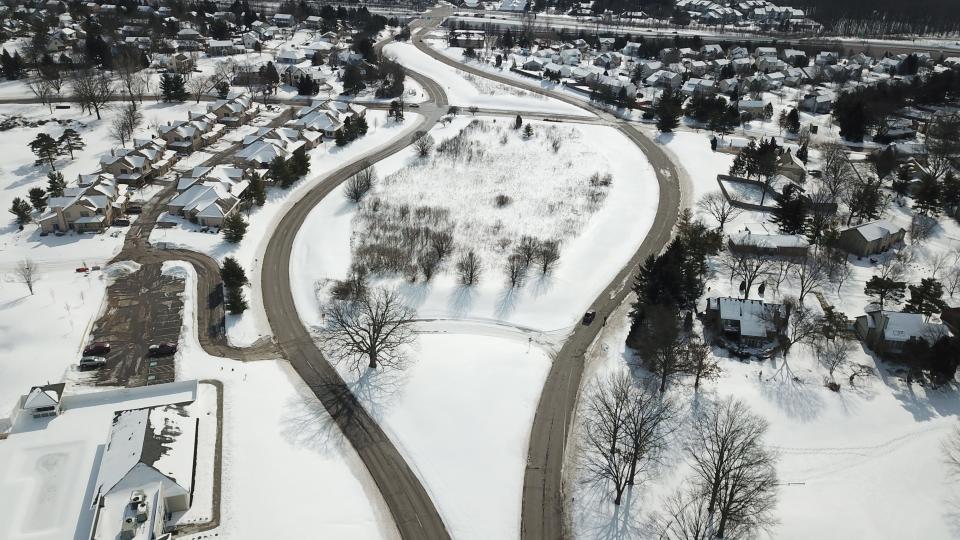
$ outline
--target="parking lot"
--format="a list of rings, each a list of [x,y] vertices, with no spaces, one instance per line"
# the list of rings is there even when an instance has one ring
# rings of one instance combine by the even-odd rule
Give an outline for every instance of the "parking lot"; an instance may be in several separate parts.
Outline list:
[[[107,356],[107,365],[96,373],[95,382],[100,385],[137,386],[169,382],[175,379],[174,357],[170,356],[155,358],[148,357],[149,344],[164,342],[178,342],[181,326],[183,280],[161,275],[161,263],[153,262],[142,266],[138,271],[120,278],[108,288],[108,303],[106,311],[96,323],[92,332],[92,341],[105,341],[111,344],[112,350]]]

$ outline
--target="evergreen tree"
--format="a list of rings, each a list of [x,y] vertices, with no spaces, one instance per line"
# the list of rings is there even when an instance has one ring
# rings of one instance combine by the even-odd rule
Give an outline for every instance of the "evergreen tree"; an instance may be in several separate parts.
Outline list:
[[[33,207],[38,212],[42,212],[46,207],[46,193],[44,189],[39,187],[29,189],[28,196]]]
[[[923,278],[919,285],[909,285],[910,297],[904,308],[904,312],[920,313],[928,317],[934,313],[938,313],[947,307],[946,303],[942,300],[943,292],[943,284],[933,278]]]
[[[31,220],[31,211],[32,213],[31,205],[26,201],[19,197],[13,199],[11,207],[8,211],[15,216],[17,224],[22,228],[27,222],[28,224]]]
[[[368,130],[368,125],[366,120],[364,116],[358,116],[356,120],[355,125],[356,131],[358,136],[362,136],[366,134]]]
[[[805,141],[798,150],[796,154],[797,159],[799,159],[802,163],[807,164],[808,158],[808,142]]]
[[[795,134],[799,132],[801,126],[798,112],[796,108],[792,108],[787,115],[786,120],[786,128],[789,133]]]
[[[55,169],[54,161],[59,153],[59,148],[56,140],[46,133],[39,133],[34,140],[27,144],[31,150],[37,157],[36,164],[39,165],[45,163],[49,164],[51,168]]]
[[[938,180],[932,176],[924,174],[921,179],[913,200],[913,209],[919,213],[925,215],[936,216],[940,213],[942,201],[942,191],[941,186]]]
[[[285,188],[292,184],[294,178],[296,177],[291,173],[289,165],[281,156],[276,156],[271,162],[268,169],[268,175],[278,184]]]
[[[266,185],[259,173],[253,172],[250,178],[250,182],[244,194],[248,199],[258,206],[262,207],[264,205],[266,197]]]
[[[248,225],[242,216],[238,212],[234,212],[225,218],[222,225],[222,230],[225,240],[230,243],[239,243],[243,238],[246,233]]]
[[[25,64],[17,51],[12,56],[5,48],[1,54],[0,52],[0,69],[7,80],[15,80],[21,78],[23,75]]]
[[[227,99],[229,94],[230,86],[229,82],[225,80],[221,80],[215,85],[215,89],[220,99]]]
[[[521,118],[520,114],[517,114],[515,119],[514,128],[518,130],[522,128],[523,122],[522,118]]]
[[[657,127],[660,132],[670,132],[679,125],[679,120],[682,110],[683,96],[678,92],[665,92],[658,101],[655,108],[657,120]]]
[[[188,96],[185,86],[185,82],[182,75],[175,73],[174,74],[166,73],[161,76],[160,87],[164,102],[182,102],[186,100]]]
[[[777,200],[777,205],[774,209],[771,221],[778,225],[780,232],[784,234],[801,234],[804,230],[809,212],[809,200],[796,185],[791,183],[786,186],[781,197]]]
[[[59,197],[63,196],[64,189],[66,188],[66,182],[61,172],[57,171],[50,171],[47,176],[48,178],[47,190],[46,190],[50,197]]]
[[[344,133],[344,129],[341,129],[336,132],[335,137],[335,144],[338,146],[345,146],[348,142],[348,141]]]
[[[294,151],[288,164],[288,168],[290,171],[292,177],[302,177],[308,173],[310,168],[310,160],[306,153],[305,149],[301,146]]]
[[[532,126],[528,123],[524,126],[523,133],[524,137],[528,139],[532,137],[534,132]]]
[[[772,119],[774,114],[774,109],[771,103],[767,103],[764,108],[763,115],[764,119],[768,121]]]
[[[248,279],[242,266],[232,257],[226,257],[223,262],[220,274],[224,285],[228,288],[237,288],[247,284]]]
[[[85,146],[85,143],[79,133],[71,128],[66,128],[57,140],[57,143],[61,154],[65,153],[69,153],[71,159],[74,159],[74,152],[82,150]]]
[[[897,306],[903,299],[905,291],[905,283],[886,278],[879,276],[872,276],[866,283],[864,290],[864,294],[869,297],[874,298],[881,309],[887,308],[887,302],[891,303],[893,307]]]
[[[365,88],[359,68],[355,66],[349,65],[344,70],[342,83],[343,83],[344,92],[348,94],[357,94]]]
[[[239,287],[228,289],[226,297],[226,308],[231,314],[238,315],[243,313],[249,306],[244,296],[243,289]]]

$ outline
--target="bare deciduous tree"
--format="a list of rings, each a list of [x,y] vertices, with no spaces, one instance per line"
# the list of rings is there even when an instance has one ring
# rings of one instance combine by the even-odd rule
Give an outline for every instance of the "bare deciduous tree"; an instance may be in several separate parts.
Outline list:
[[[45,79],[41,78],[27,83],[29,89],[37,98],[41,104],[48,106],[49,112],[53,111],[51,99],[55,92],[53,86]]]
[[[944,283],[946,290],[950,297],[954,297],[955,293],[960,289],[960,268],[954,266],[946,275],[944,279]]]
[[[849,353],[851,349],[851,344],[849,340],[842,336],[838,336],[833,339],[820,339],[816,340],[813,347],[819,361],[828,371],[830,381],[835,383],[835,371],[845,365],[849,357]]]
[[[40,274],[38,265],[31,259],[23,259],[16,267],[15,272],[18,279],[27,286],[30,293],[32,296],[34,293],[34,284],[38,281]]]
[[[821,158],[821,169],[822,173],[821,184],[830,194],[834,201],[838,200],[849,186],[855,173],[849,161],[846,148],[840,143],[827,143],[820,146]]]
[[[691,337],[683,344],[682,353],[684,356],[684,363],[688,372],[694,375],[694,389],[699,388],[700,381],[713,379],[719,376],[720,370],[717,360],[712,356],[710,346],[701,339],[697,337]]]
[[[752,533],[773,523],[773,509],[776,503],[776,489],[777,477],[775,467],[776,456],[764,447],[762,440],[768,428],[766,420],[751,411],[744,402],[727,397],[693,418],[692,435],[687,450],[693,464],[695,480],[707,502],[707,513],[711,518],[710,531],[715,538],[735,538],[748,537]]]
[[[508,256],[505,271],[508,283],[512,289],[521,286],[527,271],[528,267],[524,260],[523,256],[517,253],[515,253]]]
[[[536,259],[542,275],[546,275],[560,258],[559,242],[556,240],[550,240],[541,243],[538,251],[536,255]]]
[[[743,291],[744,298],[747,298],[753,285],[757,279],[770,273],[774,265],[773,260],[767,257],[758,254],[746,252],[736,252],[728,250],[725,256],[721,259],[721,263],[725,266],[731,275],[731,279],[738,278],[742,280],[743,284]]]
[[[71,86],[73,93],[73,100],[85,111],[96,114],[97,119],[101,119],[101,111],[108,106],[115,94],[115,90],[113,82],[105,72],[97,70],[77,71],[71,82]]]
[[[818,252],[816,252],[798,261],[792,266],[791,275],[796,281],[799,291],[798,300],[802,305],[806,295],[814,290],[823,286],[829,282],[831,263],[827,256]]]
[[[479,258],[473,251],[469,251],[461,256],[457,262],[457,269],[459,276],[460,283],[469,286],[473,285],[478,281],[481,271],[481,263]]]
[[[777,335],[778,346],[786,359],[792,346],[798,343],[811,341],[821,330],[822,317],[793,298],[786,298],[783,302],[783,309],[767,309],[761,312],[761,319],[773,328],[781,328]]]
[[[439,231],[431,234],[430,237],[431,247],[438,260],[441,261],[445,259],[453,250],[453,236],[451,232],[447,231]]]
[[[519,255],[523,261],[523,265],[527,268],[531,266],[540,249],[540,241],[535,237],[524,235],[520,239],[515,249],[515,254]]]
[[[346,362],[350,368],[359,373],[366,359],[367,368],[397,367],[404,359],[404,348],[413,341],[412,325],[415,312],[406,306],[395,290],[377,288],[352,300],[332,300],[323,309],[324,324],[319,334],[324,350],[333,357],[335,362]]]
[[[954,475],[960,475],[960,423],[955,423],[953,428],[948,436],[943,442],[943,449],[946,462],[950,467]]]
[[[664,509],[658,517],[656,524],[660,540],[712,540],[712,528],[711,517],[707,510],[708,499],[696,489],[688,489],[683,491],[679,491],[668,497],[664,505]]]
[[[593,479],[612,484],[614,495],[614,504],[619,506],[624,491],[628,484],[631,460],[625,448],[631,381],[628,373],[614,373],[606,379],[598,382],[591,393],[586,405],[585,424],[583,431],[586,449],[585,455],[585,468]]]
[[[440,260],[437,256],[436,253],[431,251],[418,256],[417,263],[427,282],[431,280],[439,264]]]
[[[719,228],[722,232],[726,223],[736,218],[742,211],[740,208],[733,206],[729,200],[720,191],[709,193],[702,197],[696,205],[702,211],[713,217],[719,223]]]
[[[627,479],[627,485],[634,485],[638,474],[646,472],[646,465],[657,460],[666,446],[668,438],[677,428],[677,406],[671,397],[659,393],[655,384],[643,380],[639,385],[630,388],[626,420],[626,449],[630,463]],[[629,379],[629,374],[622,374]]]
[[[126,141],[132,139],[134,133],[143,122],[143,115],[133,101],[121,109],[121,111],[113,120],[111,124],[110,134],[112,138],[119,142],[121,146],[125,146]]]
[[[420,131],[418,131],[414,136],[414,147],[419,157],[424,158],[428,156],[434,145],[434,140],[430,134]]]
[[[194,74],[186,83],[186,88],[198,104],[204,95],[214,90],[219,80],[219,79],[212,75],[208,75]]]
[[[372,187],[376,180],[376,174],[371,166],[367,166],[360,171],[349,178],[346,185],[345,192],[346,197],[351,201],[358,204]]]

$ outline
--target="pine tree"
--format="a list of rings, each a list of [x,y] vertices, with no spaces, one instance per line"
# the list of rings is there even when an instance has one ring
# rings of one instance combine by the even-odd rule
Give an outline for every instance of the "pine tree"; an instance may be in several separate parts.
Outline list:
[[[247,223],[239,213],[235,212],[225,218],[222,225],[222,230],[225,240],[230,243],[239,243],[243,238],[246,233],[248,225]]]
[[[41,212],[46,208],[46,193],[44,189],[39,187],[29,189],[28,196],[33,207],[36,211]]]
[[[362,136],[366,134],[368,130],[368,125],[366,120],[364,116],[358,116],[355,123],[356,131],[358,136]]]
[[[162,74],[160,82],[160,89],[164,102],[182,102],[186,100],[188,96],[185,86],[185,82],[181,74],[171,74]]]
[[[798,112],[796,108],[792,108],[788,114],[786,120],[786,128],[789,133],[795,134],[799,132],[801,126]]]
[[[71,128],[66,128],[57,140],[57,143],[61,154],[65,153],[69,153],[71,159],[74,159],[74,152],[82,150],[85,146],[85,144],[80,134]]]
[[[66,186],[66,181],[65,181],[62,173],[58,171],[50,171],[47,176],[48,178],[48,186],[46,190],[50,197],[59,197],[63,196],[63,193]]]
[[[920,313],[928,317],[933,314],[941,311],[948,305],[942,300],[943,292],[943,284],[933,278],[922,278],[920,285],[909,285],[910,297],[905,306],[903,311],[914,313]]]
[[[660,132],[670,132],[679,125],[679,120],[682,110],[683,96],[678,93],[671,93],[665,92],[659,99],[655,108],[657,119],[657,127]]]
[[[344,133],[344,129],[341,129],[336,132],[335,137],[335,144],[338,146],[345,146],[348,142]]]
[[[15,216],[17,224],[22,228],[25,224],[30,222],[32,209],[30,204],[26,201],[19,197],[13,199],[11,207],[8,211]]]
[[[804,230],[809,210],[809,201],[797,186],[793,184],[788,184],[773,211],[771,221],[777,224],[781,233],[786,234],[801,234]]]
[[[310,160],[306,153],[305,148],[301,146],[294,151],[288,164],[289,169],[292,177],[302,177],[308,173],[310,168]]]
[[[533,129],[532,127],[528,122],[524,127],[523,131],[524,137],[530,139],[533,135]]]
[[[248,279],[242,266],[232,257],[226,257],[223,262],[220,274],[224,285],[228,288],[237,288],[247,284]]]
[[[243,293],[243,289],[239,287],[228,289],[226,297],[226,309],[232,314],[237,315],[241,314],[249,307]]]
[[[248,195],[249,199],[253,201],[256,205],[261,207],[264,205],[266,197],[266,185],[259,173],[255,172],[251,174],[250,183],[244,193]]]
[[[39,133],[34,140],[27,144],[31,150],[37,157],[36,164],[39,165],[45,163],[49,164],[51,168],[55,169],[54,161],[59,153],[59,147],[56,140],[46,133]]]
[[[522,125],[523,125],[523,121],[520,115],[518,113],[515,120],[514,129],[521,129]]]
[[[226,99],[228,96],[230,88],[229,82],[225,80],[222,80],[215,85],[215,89],[220,99]]]
[[[269,176],[278,184],[285,188],[289,186],[295,177],[290,170],[290,164],[280,156],[276,156],[270,163],[268,171]]]
[[[924,175],[921,179],[913,200],[913,209],[919,213],[925,215],[936,216],[940,213],[942,201],[942,189],[938,180],[930,175]]]

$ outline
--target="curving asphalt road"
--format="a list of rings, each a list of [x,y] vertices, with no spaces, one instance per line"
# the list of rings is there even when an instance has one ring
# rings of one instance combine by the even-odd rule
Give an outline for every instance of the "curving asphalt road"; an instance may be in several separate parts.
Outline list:
[[[413,45],[434,59],[463,71],[501,83],[557,99],[596,114],[607,123],[617,128],[643,151],[656,172],[659,189],[658,208],[651,229],[628,263],[594,301],[590,309],[597,311],[596,323],[588,326],[578,325],[566,341],[554,360],[541,394],[530,437],[522,500],[521,538],[540,539],[555,539],[569,537],[564,511],[563,473],[567,436],[574,417],[579,389],[584,367],[584,354],[597,335],[607,317],[623,302],[630,290],[630,280],[644,259],[659,252],[669,241],[681,206],[681,178],[672,161],[661,147],[630,124],[604,111],[590,107],[588,103],[570,96],[473,67],[456,61],[431,48],[422,41],[422,32],[412,35]],[[450,8],[433,12],[451,12]]]

